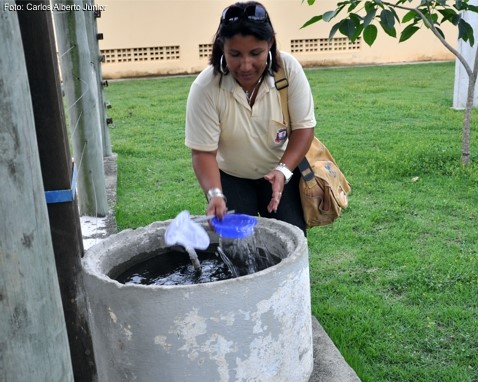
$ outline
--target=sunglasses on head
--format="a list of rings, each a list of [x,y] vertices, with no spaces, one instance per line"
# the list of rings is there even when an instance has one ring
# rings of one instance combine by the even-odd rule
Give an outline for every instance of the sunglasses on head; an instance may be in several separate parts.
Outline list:
[[[258,23],[266,22],[268,19],[268,15],[264,7],[257,5],[250,5],[243,8],[234,5],[225,9],[222,14],[221,22],[226,25],[238,22],[242,19]]]

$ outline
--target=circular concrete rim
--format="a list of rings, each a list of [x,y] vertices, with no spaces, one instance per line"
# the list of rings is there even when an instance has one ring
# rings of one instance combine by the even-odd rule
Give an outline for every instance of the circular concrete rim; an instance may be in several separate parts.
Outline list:
[[[159,222],[153,222],[147,226],[134,229],[126,229],[110,236],[101,242],[89,248],[86,252],[82,260],[83,269],[88,274],[93,275],[107,283],[112,284],[120,288],[142,288],[150,290],[188,289],[192,287],[197,288],[211,288],[215,285],[236,283],[237,284],[247,283],[247,280],[273,272],[279,271],[304,253],[302,246],[307,246],[307,242],[299,228],[275,219],[265,218],[258,217],[258,222],[256,226],[256,231],[269,230],[273,234],[277,232],[279,227],[283,227],[285,232],[279,237],[282,239],[292,243],[291,250],[287,252],[287,256],[281,259],[279,263],[260,271],[235,278],[205,283],[182,285],[153,285],[131,284],[123,284],[107,276],[114,268],[104,269],[104,263],[109,260],[108,256],[117,255],[117,251],[110,250],[111,246],[122,236],[126,236],[134,232],[137,240],[151,229],[165,230],[172,219]],[[206,222],[203,226],[211,237],[211,243],[217,243],[219,238],[215,232],[213,232]],[[157,248],[169,248],[162,239],[164,245]],[[268,227],[271,225],[274,226],[274,231]],[[101,256],[94,256],[97,252],[99,252]],[[284,233],[287,233],[287,238],[283,238]],[[301,246],[301,238],[304,239]]]

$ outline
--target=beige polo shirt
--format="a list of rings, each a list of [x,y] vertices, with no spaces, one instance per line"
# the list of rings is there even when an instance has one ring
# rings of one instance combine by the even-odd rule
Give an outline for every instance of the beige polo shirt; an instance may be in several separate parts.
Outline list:
[[[220,169],[231,175],[243,178],[254,179],[261,178],[277,166],[287,146],[287,130],[284,124],[279,92],[275,87],[273,76],[267,75],[259,88],[254,105],[249,107],[244,91],[231,75],[213,75],[213,66],[209,66],[198,75],[191,87],[187,102],[185,143],[187,147],[201,151],[213,151],[217,149],[217,160]],[[316,124],[313,99],[308,81],[300,64],[294,57],[287,53],[281,51],[281,57],[289,83],[288,94],[288,104],[292,130],[307,128],[314,128]]]

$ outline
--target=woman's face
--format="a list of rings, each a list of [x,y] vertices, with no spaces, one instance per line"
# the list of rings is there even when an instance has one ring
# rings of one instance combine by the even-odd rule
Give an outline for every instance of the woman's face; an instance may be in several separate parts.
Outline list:
[[[225,40],[224,45],[224,57],[230,72],[235,79],[244,89],[249,90],[254,87],[266,68],[270,48],[272,44],[267,41],[258,39],[252,35],[244,36],[239,34]]]

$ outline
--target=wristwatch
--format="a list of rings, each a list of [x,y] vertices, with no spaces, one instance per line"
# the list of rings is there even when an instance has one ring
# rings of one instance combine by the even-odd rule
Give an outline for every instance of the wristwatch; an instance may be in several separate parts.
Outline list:
[[[289,170],[285,164],[283,163],[279,163],[277,167],[274,169],[279,171],[284,175],[285,179],[285,184],[287,184],[290,180],[292,178],[293,172]]]

